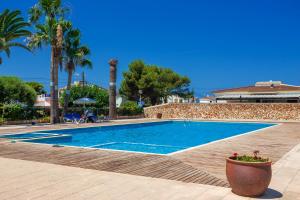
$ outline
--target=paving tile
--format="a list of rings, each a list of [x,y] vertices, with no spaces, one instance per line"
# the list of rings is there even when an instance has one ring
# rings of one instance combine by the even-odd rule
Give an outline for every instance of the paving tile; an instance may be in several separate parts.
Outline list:
[[[231,193],[231,189],[227,188],[211,188],[213,189],[209,189],[205,191],[202,195],[197,198],[197,200],[203,200],[201,199],[206,200],[206,199],[209,200],[220,200],[224,198],[224,197],[230,193]]]
[[[299,193],[290,192],[286,192],[285,194],[284,192],[282,199],[285,200],[300,200],[300,197]]]
[[[236,195],[232,193],[231,193],[227,195],[223,198],[221,199],[224,200],[248,200],[251,198],[247,197],[244,197]]]
[[[300,196],[300,167],[297,174],[295,177],[294,177],[287,187],[285,191],[287,192],[291,192],[296,193]]]

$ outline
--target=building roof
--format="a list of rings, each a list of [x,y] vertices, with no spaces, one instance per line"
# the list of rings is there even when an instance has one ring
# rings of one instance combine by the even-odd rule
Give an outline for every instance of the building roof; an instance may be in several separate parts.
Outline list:
[[[239,98],[246,99],[256,99],[260,98],[271,99],[286,99],[291,98],[296,99],[294,98],[299,98],[299,94],[276,94],[260,95],[248,95],[250,94],[240,95],[228,94],[226,95],[221,95],[216,98],[221,99],[241,99]]]
[[[215,100],[215,97],[211,96],[208,96],[200,98],[200,100]]]
[[[213,91],[214,94],[223,93],[255,93],[270,93],[287,92],[291,92],[295,91],[296,92],[300,92],[300,86],[295,86],[284,84],[278,81],[274,82],[259,82],[255,84],[257,85],[251,86],[250,86],[235,88],[226,89]]]

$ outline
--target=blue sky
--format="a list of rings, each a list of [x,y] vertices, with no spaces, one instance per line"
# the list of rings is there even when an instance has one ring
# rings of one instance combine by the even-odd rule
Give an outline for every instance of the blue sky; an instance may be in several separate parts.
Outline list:
[[[235,87],[253,84],[257,81],[270,80],[281,80],[290,84],[300,85],[300,1],[294,0],[165,0],[63,0],[64,4],[71,9],[70,18],[76,27],[82,30],[83,42],[89,46],[92,52],[91,58],[94,66],[94,70],[85,70],[88,81],[108,87],[108,60],[113,57],[119,58],[118,83],[122,78],[122,72],[127,70],[129,62],[135,59],[143,59],[146,63],[169,67],[181,74],[186,75],[192,80],[192,87],[199,96],[206,95],[211,90],[231,87]],[[9,60],[4,56],[4,63],[0,68],[0,75],[16,75],[28,81],[33,80],[43,82],[48,90],[50,58],[49,48],[45,48],[32,54],[19,49],[14,49]],[[28,9],[38,0],[1,0],[0,9],[20,9],[26,19]],[[66,73],[62,72],[60,76],[60,85],[66,85]]]

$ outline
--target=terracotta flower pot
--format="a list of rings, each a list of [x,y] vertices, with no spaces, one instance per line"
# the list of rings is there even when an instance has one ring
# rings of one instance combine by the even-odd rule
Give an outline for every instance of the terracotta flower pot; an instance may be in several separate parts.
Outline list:
[[[244,162],[238,161],[228,158],[227,157],[226,168],[226,173],[228,181],[232,189],[232,192],[238,195],[251,197],[255,197],[260,196],[266,191],[271,180],[272,173],[271,166],[272,162]]]

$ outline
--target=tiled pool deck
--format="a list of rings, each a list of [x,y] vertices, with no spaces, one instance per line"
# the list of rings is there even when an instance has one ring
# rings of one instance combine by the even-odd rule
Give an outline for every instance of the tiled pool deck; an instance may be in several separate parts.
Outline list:
[[[66,147],[55,148],[49,145],[43,145],[23,143],[9,143],[5,141],[0,142],[0,199],[136,199],[244,199],[231,194],[225,179],[224,158],[233,152],[249,153],[253,150],[258,149],[274,161],[271,188],[265,198],[300,199],[300,123],[282,123],[281,125],[249,134],[213,143],[169,156],[150,155],[101,150],[96,150]],[[77,126],[75,125],[56,125],[52,126],[9,128],[0,127],[0,133],[26,132]],[[109,124],[129,123],[128,121],[109,122]],[[150,121],[148,120],[133,120],[137,121]],[[281,192],[283,196],[279,197]]]

